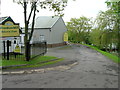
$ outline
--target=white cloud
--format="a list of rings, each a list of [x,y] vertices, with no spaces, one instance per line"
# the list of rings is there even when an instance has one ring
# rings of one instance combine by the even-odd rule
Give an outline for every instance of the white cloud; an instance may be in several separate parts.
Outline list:
[[[71,16],[72,17],[78,17],[83,16],[92,17],[96,17],[97,14],[100,10],[105,11],[107,9],[107,5],[105,3],[106,0],[77,0],[75,1],[69,0],[67,8],[65,10],[65,14],[64,18],[69,20]]]
[[[70,20],[70,18],[75,18],[75,17],[77,18],[83,15],[83,16],[92,17],[96,17],[97,13],[101,10],[105,11],[107,9],[107,5],[105,3],[106,0],[78,0],[74,1],[72,0],[68,0],[68,6],[66,7],[64,12],[65,14],[63,18],[65,21],[65,22]],[[16,23],[21,23],[21,26],[25,25],[24,24],[24,17],[23,8],[22,6],[17,4],[18,3],[13,3],[13,0],[2,0],[1,3],[1,16],[11,16]],[[45,9],[41,10],[40,8],[39,13],[37,13],[37,16],[49,16],[54,15],[54,12],[50,12],[49,10],[43,10]]]

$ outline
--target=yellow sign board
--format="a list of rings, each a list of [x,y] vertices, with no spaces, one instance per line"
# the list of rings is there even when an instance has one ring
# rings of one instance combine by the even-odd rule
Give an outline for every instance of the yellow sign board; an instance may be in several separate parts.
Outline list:
[[[64,41],[68,41],[68,33],[65,32],[64,35]]]
[[[14,50],[15,53],[20,53],[21,50],[20,49],[19,45],[16,45],[15,49]]]
[[[19,36],[19,25],[14,25],[9,21],[10,22],[6,22],[5,25],[0,25],[0,37],[10,37]]]

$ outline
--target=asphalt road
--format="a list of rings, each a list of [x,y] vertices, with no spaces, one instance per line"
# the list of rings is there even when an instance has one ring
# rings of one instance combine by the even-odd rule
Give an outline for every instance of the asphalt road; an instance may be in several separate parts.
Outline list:
[[[2,78],[2,84],[3,88],[118,88],[118,64],[115,63],[110,60],[101,54],[96,51],[89,48],[85,46],[81,45],[77,45],[73,44],[73,45],[55,48],[52,48],[48,49],[48,51],[47,55],[50,55],[60,57],[66,58],[64,59],[68,61],[73,61],[75,60],[79,63],[70,69],[63,71],[55,70],[49,71],[42,73],[22,74],[18,75],[3,75]]]

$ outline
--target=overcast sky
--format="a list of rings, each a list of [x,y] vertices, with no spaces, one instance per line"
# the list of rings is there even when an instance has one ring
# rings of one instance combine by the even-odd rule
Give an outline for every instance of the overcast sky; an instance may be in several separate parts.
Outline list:
[[[106,0],[78,0],[74,1],[72,0],[68,0],[68,4],[66,8],[65,9],[64,14],[65,14],[63,18],[65,22],[67,22],[72,18],[79,18],[81,16],[91,17],[95,18],[98,13],[101,9],[103,11],[107,10],[107,7],[105,3]],[[13,3],[13,0],[1,0],[1,16],[11,16],[11,17],[16,23],[20,23],[20,26],[24,26],[24,19],[23,8],[22,6],[17,4],[18,3]],[[44,9],[45,10],[40,10],[36,17],[39,16],[50,16],[54,15],[54,13]]]

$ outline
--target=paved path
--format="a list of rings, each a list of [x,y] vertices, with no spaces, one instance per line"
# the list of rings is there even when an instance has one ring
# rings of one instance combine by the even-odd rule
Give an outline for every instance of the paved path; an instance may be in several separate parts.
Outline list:
[[[78,65],[76,65],[71,68],[67,70],[55,70],[43,72],[34,73],[30,74],[10,75],[3,75],[3,88],[25,88],[27,87],[32,88],[118,88],[118,65],[114,63],[101,54],[85,46],[81,45],[74,45],[74,44],[72,45],[63,47],[48,49],[48,51],[47,55],[50,55],[60,57],[64,57],[65,59],[66,60],[60,63],[64,63],[63,62],[74,60],[73,61],[77,60],[78,61]]]

